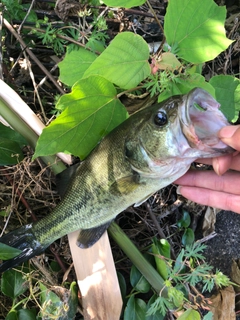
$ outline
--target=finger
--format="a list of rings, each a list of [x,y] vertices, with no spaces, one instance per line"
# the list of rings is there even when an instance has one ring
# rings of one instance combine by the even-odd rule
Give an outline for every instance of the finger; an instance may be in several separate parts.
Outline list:
[[[215,171],[218,175],[222,175],[223,174],[229,169],[240,171],[240,155],[239,153],[235,153],[233,154],[225,155],[220,157],[212,158],[205,158],[197,159],[196,162],[205,164],[209,165],[213,165],[213,167]]]
[[[219,157],[217,157],[212,159],[212,165],[214,170],[218,175],[222,175],[230,168],[232,161],[232,156],[231,154],[223,156]]]
[[[174,182],[184,187],[185,186],[198,187],[208,189],[225,192],[233,194],[240,195],[240,173],[232,171],[230,171],[221,176],[216,175],[215,171],[204,171],[190,170],[183,176]]]
[[[220,209],[234,211],[232,212],[240,213],[240,196],[238,195],[229,194],[224,192],[214,191],[206,189],[196,187],[180,186],[178,189],[178,193],[190,200],[196,202],[200,204],[218,208]]]
[[[236,125],[238,126],[228,126],[224,127],[219,131],[218,135],[219,137],[222,141],[236,150],[240,151],[240,125]]]

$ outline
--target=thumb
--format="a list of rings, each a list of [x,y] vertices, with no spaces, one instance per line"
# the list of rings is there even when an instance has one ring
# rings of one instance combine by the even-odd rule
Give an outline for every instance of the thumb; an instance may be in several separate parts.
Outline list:
[[[233,126],[232,124],[232,126],[228,126],[224,127],[219,131],[218,136],[224,143],[230,146],[236,150],[240,151],[240,125]]]

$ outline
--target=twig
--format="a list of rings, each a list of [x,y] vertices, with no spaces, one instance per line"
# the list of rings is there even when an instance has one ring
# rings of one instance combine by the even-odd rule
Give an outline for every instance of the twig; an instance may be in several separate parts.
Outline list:
[[[9,23],[4,17],[3,19],[4,25],[14,36],[19,42],[32,59],[39,67],[48,77],[60,92],[61,94],[65,94],[64,90],[61,87],[52,75],[42,64],[38,59],[27,46],[21,37]]]
[[[32,9],[35,2],[35,0],[32,0],[32,1],[24,18],[17,31],[19,35],[21,30],[23,26],[23,24],[24,24]]]
[[[37,221],[37,219],[35,215],[31,209],[28,203],[24,197],[22,193],[19,189],[18,186],[15,185],[12,180],[9,176],[8,173],[5,173],[5,175],[8,181],[12,186],[14,190],[17,194],[19,198],[22,203],[26,208],[30,214],[33,220],[33,221]]]
[[[31,64],[26,54],[26,52],[25,52],[23,47],[21,46],[24,56],[25,60],[26,60],[27,66],[28,67],[30,76],[34,87],[34,91],[37,97],[42,113],[45,123],[49,122],[48,121],[48,119],[45,113],[45,111],[43,107],[41,99],[39,95],[38,89],[37,88],[37,84],[36,84],[34,75],[32,71]]]
[[[150,206],[149,203],[145,202],[145,207],[154,223],[157,230],[159,234],[162,239],[166,239],[166,237],[156,218],[152,211]],[[176,256],[174,251],[171,245],[171,254],[173,259],[176,259]]]

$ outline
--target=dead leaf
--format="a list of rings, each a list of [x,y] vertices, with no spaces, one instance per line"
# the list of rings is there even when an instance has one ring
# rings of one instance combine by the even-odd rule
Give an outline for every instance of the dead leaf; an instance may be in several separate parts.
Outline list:
[[[235,293],[232,285],[227,287],[219,291],[217,295],[213,295],[210,299],[212,303],[210,306],[210,309],[213,314],[213,320],[234,320],[236,319],[235,308]]]
[[[220,210],[212,207],[207,207],[207,209],[204,216],[203,227],[202,225],[203,233],[204,238],[215,231],[216,215],[219,211]]]

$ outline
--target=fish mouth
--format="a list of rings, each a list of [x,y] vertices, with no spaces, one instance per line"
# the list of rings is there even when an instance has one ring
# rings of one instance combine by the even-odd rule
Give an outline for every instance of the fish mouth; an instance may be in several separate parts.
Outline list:
[[[233,149],[221,141],[218,137],[218,131],[223,127],[229,125],[229,123],[223,114],[219,109],[220,105],[209,93],[204,90],[200,88],[195,88],[187,94],[186,99],[179,109],[179,115],[182,131],[189,144],[191,148],[194,148],[202,151],[203,152],[211,153],[212,155],[217,154],[216,155],[233,152]]]

